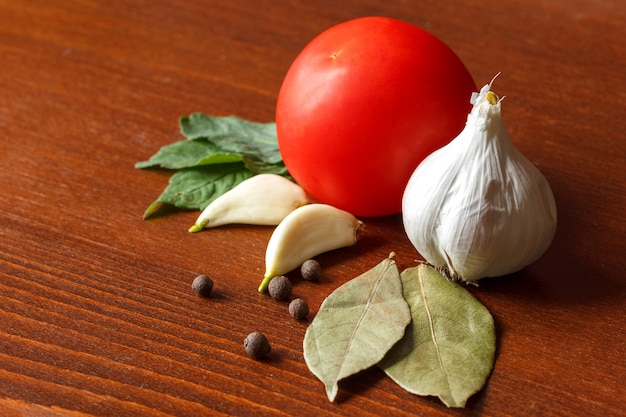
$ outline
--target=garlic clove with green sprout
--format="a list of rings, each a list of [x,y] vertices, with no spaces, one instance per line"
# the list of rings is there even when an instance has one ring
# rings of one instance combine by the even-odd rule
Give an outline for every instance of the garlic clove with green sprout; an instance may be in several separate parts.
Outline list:
[[[495,277],[518,271],[538,259],[551,244],[556,230],[557,216],[555,200],[548,182],[538,169],[516,149],[510,139],[502,119],[500,99],[492,92],[490,83],[472,97],[473,108],[468,116],[465,128],[455,139],[423,160],[412,175],[404,192],[402,206],[404,228],[411,242],[426,261],[451,278],[471,282],[486,277]]]

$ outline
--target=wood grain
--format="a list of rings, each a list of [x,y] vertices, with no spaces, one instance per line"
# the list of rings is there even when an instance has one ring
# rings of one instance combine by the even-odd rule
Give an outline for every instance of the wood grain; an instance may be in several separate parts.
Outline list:
[[[11,416],[98,416],[305,415],[623,416],[626,378],[625,284],[626,130],[626,10],[619,0],[434,1],[366,0],[300,2],[291,0],[222,1],[64,0],[18,2],[0,0],[0,270],[0,414]],[[234,114],[256,121],[272,121],[276,95],[289,64],[310,39],[333,24],[366,14],[397,17],[428,29],[456,51],[480,85],[502,71],[496,90],[506,96],[504,117],[514,142],[544,173],[555,191],[560,222],[553,246],[538,262],[518,273],[468,289],[494,313],[498,334],[497,362],[487,386],[461,410],[449,410],[436,399],[413,396],[404,391],[374,368],[341,382],[337,403],[329,404],[320,382],[306,369],[301,349],[306,323],[290,319],[285,305],[257,293],[270,228],[238,226],[192,235],[187,232],[197,213],[178,213],[143,222],[141,214],[167,184],[168,172],[135,170],[134,163],[151,155],[161,146],[179,140],[177,117],[197,111],[220,115]],[[306,298],[314,311],[333,288],[378,263],[394,250],[401,268],[415,265],[418,256],[404,236],[399,216],[365,220],[368,228],[357,246],[323,255],[324,277],[314,285],[294,278],[296,295]],[[264,362],[247,359],[241,343],[254,329],[268,334],[274,351]],[[207,301],[194,295],[189,285],[200,272],[214,277],[216,295]]]

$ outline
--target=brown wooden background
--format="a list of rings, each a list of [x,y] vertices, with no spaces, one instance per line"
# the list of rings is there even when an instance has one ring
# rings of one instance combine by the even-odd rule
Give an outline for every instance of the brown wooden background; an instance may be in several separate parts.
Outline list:
[[[626,9],[620,0],[455,0],[317,1],[275,0],[149,0],[0,0],[0,416],[155,416],[250,415],[623,416],[625,383],[626,177]],[[167,184],[168,172],[134,170],[134,162],[147,158],[161,146],[179,140],[177,117],[197,111],[219,115],[235,114],[256,121],[273,121],[275,99],[284,73],[301,48],[318,33],[339,22],[368,14],[397,17],[428,29],[459,53],[480,86],[502,71],[496,91],[505,96],[504,117],[515,144],[546,174],[558,202],[559,224],[555,242],[542,259],[521,272],[470,289],[495,315],[498,333],[498,357],[487,387],[471,399],[465,410],[449,410],[436,399],[409,395],[374,368],[342,382],[337,404],[328,403],[321,383],[305,368],[301,346],[306,324],[290,319],[284,305],[257,293],[270,227],[226,227],[193,236],[186,232],[198,213],[182,213],[143,222],[141,215]],[[296,281],[295,293],[307,299],[314,311],[332,289],[377,263],[395,250],[400,268],[414,266],[417,255],[403,234],[399,216],[366,220],[367,230],[358,246],[320,256],[326,275],[317,285]],[[275,350],[267,361],[248,360],[241,345],[246,334],[255,329],[267,334]],[[202,272],[215,279],[215,298],[202,301],[190,291],[191,280]]]

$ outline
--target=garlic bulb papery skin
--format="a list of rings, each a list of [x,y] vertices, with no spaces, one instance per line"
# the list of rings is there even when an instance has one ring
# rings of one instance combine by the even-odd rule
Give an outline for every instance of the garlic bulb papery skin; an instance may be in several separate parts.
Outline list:
[[[402,208],[404,228],[411,242],[426,261],[451,278],[471,282],[487,277],[495,277],[518,271],[538,259],[549,247],[556,231],[557,215],[555,200],[548,182],[538,169],[516,149],[510,139],[502,119],[500,99],[492,92],[488,83],[473,100],[474,104],[463,131],[451,142],[428,156],[417,168],[410,179],[404,192]]]

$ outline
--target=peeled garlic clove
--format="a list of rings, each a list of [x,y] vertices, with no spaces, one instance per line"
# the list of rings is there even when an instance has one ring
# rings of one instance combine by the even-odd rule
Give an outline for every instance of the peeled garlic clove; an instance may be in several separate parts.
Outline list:
[[[425,260],[452,278],[471,282],[486,277],[500,276],[517,271],[538,259],[548,249],[556,230],[557,217],[555,201],[548,182],[536,167],[518,151],[510,140],[501,115],[501,101],[490,89],[492,84],[483,87],[478,95],[473,98],[474,107],[469,114],[465,128],[452,142],[428,156],[417,168],[410,179],[403,195],[403,219],[405,231],[412,243]]]
[[[315,203],[298,208],[288,215],[276,228],[270,238],[266,251],[266,269],[264,277],[258,289],[259,292],[263,292],[273,277],[284,274],[302,265],[302,263],[322,253],[356,244],[360,232],[364,227],[362,222],[349,212],[325,204]]]
[[[280,175],[272,174],[258,174],[242,182],[216,199],[205,208],[189,231],[197,232],[203,229],[228,224],[235,224],[276,225],[293,210],[310,202],[306,192],[298,185]]]

